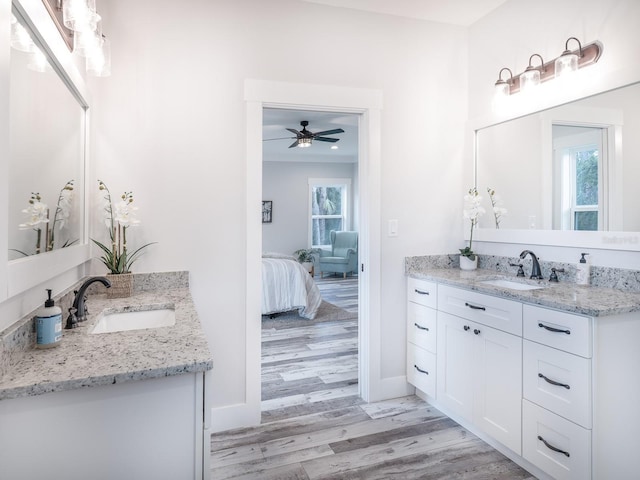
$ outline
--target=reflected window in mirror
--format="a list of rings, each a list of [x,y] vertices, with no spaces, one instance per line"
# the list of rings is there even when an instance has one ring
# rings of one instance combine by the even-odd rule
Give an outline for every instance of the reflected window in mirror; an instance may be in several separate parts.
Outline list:
[[[85,108],[71,92],[68,80],[62,78],[52,66],[56,62],[42,52],[46,51],[15,9],[12,21],[12,38],[20,38],[20,43],[12,43],[10,58],[10,135],[8,239],[10,261],[53,250],[84,243],[84,183]]]
[[[606,140],[607,129],[569,125],[552,125],[553,151],[553,229],[570,230],[594,231],[606,229],[603,173],[607,164],[607,151],[602,147]]]

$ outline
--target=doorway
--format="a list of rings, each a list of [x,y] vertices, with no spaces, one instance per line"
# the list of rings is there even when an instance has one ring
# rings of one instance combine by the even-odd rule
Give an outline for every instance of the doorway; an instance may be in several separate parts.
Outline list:
[[[294,262],[283,258],[265,260],[270,274],[267,281],[263,272],[263,291],[283,303],[280,308],[291,308],[297,292],[304,290],[311,299],[322,298],[317,312],[311,319],[294,309],[261,316],[262,331],[261,406],[263,422],[308,412],[316,412],[328,405],[353,404],[358,402],[358,275],[357,254],[353,254],[349,272],[340,272],[343,265],[319,271],[318,253],[314,253],[315,262],[307,267],[308,275]],[[353,232],[342,235],[358,237],[358,134],[359,114],[274,108],[263,108],[263,125],[262,199],[270,206],[269,221],[262,224],[262,250],[268,257],[320,251],[327,255],[332,250],[330,231]],[[271,266],[276,262],[282,267],[277,271],[282,275],[272,275]],[[275,299],[266,303],[273,308]]]
[[[246,279],[246,307],[245,311],[246,333],[246,402],[236,407],[237,415],[242,415],[242,424],[255,425],[260,423],[261,324],[260,317],[262,229],[260,205],[262,200],[262,114],[265,107],[298,109],[316,111],[336,111],[359,114],[359,219],[359,299],[358,314],[360,321],[358,337],[359,367],[359,394],[366,401],[373,401],[382,397],[380,389],[380,144],[382,94],[378,90],[254,80],[245,80],[246,146],[246,216],[247,220]]]

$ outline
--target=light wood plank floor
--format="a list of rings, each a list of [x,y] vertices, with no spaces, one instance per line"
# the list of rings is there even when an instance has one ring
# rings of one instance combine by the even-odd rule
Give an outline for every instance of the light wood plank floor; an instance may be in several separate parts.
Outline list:
[[[400,478],[404,480],[417,479],[534,479],[528,473],[434,408],[415,396],[367,404],[357,396],[357,319],[323,322],[290,328],[286,326],[263,328],[262,351],[262,379],[263,383],[262,424],[258,427],[233,430],[212,435],[211,479],[309,480],[316,479],[354,479],[371,480]],[[350,311],[357,312],[357,278],[315,277],[324,299]]]

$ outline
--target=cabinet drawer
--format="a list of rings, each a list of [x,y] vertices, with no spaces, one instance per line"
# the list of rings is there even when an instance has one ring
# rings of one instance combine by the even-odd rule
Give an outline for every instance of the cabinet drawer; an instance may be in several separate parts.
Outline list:
[[[436,355],[412,344],[408,344],[407,351],[407,381],[414,386],[428,395],[435,397],[436,393]]]
[[[557,480],[582,480],[591,478],[591,431],[583,428],[528,401],[523,399],[523,457]]]
[[[591,379],[591,360],[529,341],[525,340],[523,354],[523,397],[586,428],[591,428],[592,424]]]
[[[523,320],[524,338],[584,357],[591,358],[592,354],[592,318],[530,305],[524,305],[523,312]]]
[[[478,322],[518,336],[522,336],[522,304],[517,302],[440,284],[438,288],[438,309],[457,316]]]
[[[437,285],[436,283],[425,280],[409,277],[407,285],[408,285],[407,296],[409,302],[414,302],[432,308],[436,308],[437,304]]]
[[[408,341],[435,354],[436,352],[436,346],[437,340],[436,333],[437,317],[436,310],[412,302],[408,302],[407,321],[407,337]]]

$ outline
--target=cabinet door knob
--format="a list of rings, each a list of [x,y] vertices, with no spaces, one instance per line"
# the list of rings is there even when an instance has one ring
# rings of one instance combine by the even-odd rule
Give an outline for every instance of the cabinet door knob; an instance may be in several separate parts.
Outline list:
[[[479,333],[480,335],[480,330],[478,329],[474,329],[474,334],[478,335]]]
[[[467,331],[470,329],[470,326],[466,325],[464,325],[463,328],[466,332]]]

